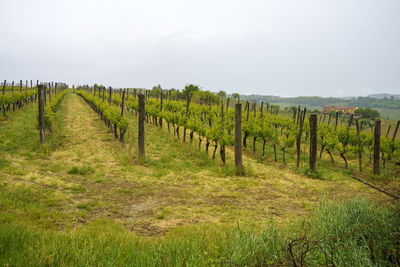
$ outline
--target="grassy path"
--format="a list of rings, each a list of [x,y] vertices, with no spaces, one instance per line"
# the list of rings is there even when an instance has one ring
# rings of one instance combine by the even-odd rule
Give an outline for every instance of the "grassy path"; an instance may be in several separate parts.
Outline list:
[[[53,133],[43,146],[39,146],[35,118],[35,105],[30,105],[5,122],[0,122],[0,169],[1,183],[0,200],[1,220],[5,222],[13,222],[59,230],[67,230],[99,220],[112,221],[137,234],[146,235],[162,234],[175,227],[210,222],[218,224],[234,224],[238,221],[260,224],[272,218],[281,223],[306,215],[317,205],[322,197],[345,199],[352,198],[357,194],[385,200],[382,196],[353,181],[342,178],[324,181],[296,174],[291,170],[263,164],[246,157],[251,170],[250,177],[231,176],[233,166],[221,167],[219,161],[213,161],[203,152],[197,152],[197,142],[185,145],[165,129],[146,124],[146,161],[140,165],[136,160],[136,137],[137,121],[135,115],[129,114],[130,127],[126,138],[130,146],[120,144],[99,118],[81,98],[73,93],[65,97],[58,112]],[[228,162],[232,156],[228,151]]]

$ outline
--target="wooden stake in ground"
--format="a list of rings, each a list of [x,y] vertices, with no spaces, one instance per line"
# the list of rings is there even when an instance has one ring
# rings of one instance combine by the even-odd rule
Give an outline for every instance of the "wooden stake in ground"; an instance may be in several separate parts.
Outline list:
[[[314,172],[316,168],[317,150],[317,114],[311,114],[309,119],[310,129],[310,169]]]
[[[335,120],[336,118],[335,123],[335,131],[337,129],[338,123],[338,116],[339,114],[340,113],[336,112],[336,116]]]
[[[391,126],[390,124],[387,130],[386,137],[388,137],[390,132]]]
[[[3,87],[3,97],[5,95],[6,81],[7,80],[4,80]]]
[[[44,102],[43,95],[45,88],[45,86],[43,85],[39,85],[38,88],[38,104],[39,122],[39,128],[40,142],[43,143],[45,139],[45,125],[44,106]]]
[[[378,119],[376,122],[375,126],[374,141],[374,150],[373,161],[374,159],[373,166],[373,172],[375,175],[379,175],[380,173],[380,144],[381,126],[381,121]]]
[[[43,94],[43,98],[44,106],[48,105],[47,104],[47,92],[46,85],[44,85],[46,83],[43,83],[43,86],[44,86],[42,90]]]
[[[236,103],[238,104],[235,104],[235,163],[237,172],[237,175],[242,175],[243,173],[242,160],[242,145],[241,141],[242,137],[241,138],[242,131],[241,127],[242,115],[242,106],[240,103]]]
[[[293,108],[293,123],[297,122],[296,121],[297,109],[295,108]]]
[[[122,95],[121,111],[121,116],[124,116],[125,102],[125,90],[123,90]]]
[[[221,102],[221,127],[223,133],[224,130],[224,105],[222,100]],[[220,156],[223,163],[224,165],[225,163],[225,145],[220,145]]]
[[[109,103],[111,106],[112,89],[112,87],[109,87]]]
[[[301,141],[301,139],[303,127],[306,111],[306,108],[304,108],[304,111],[301,111],[299,117],[300,128],[299,131],[296,142],[297,156],[297,158],[296,167],[299,168],[300,160]]]
[[[162,112],[163,104],[163,93],[161,89],[160,98],[160,112]],[[160,113],[159,124],[160,128],[162,128],[162,122],[163,122],[161,114]]]
[[[49,82],[49,102],[51,105],[52,99],[52,86]]]
[[[145,95],[141,94],[139,94],[139,109],[138,138],[139,158],[140,159],[144,159],[145,157],[145,125],[144,127],[145,119]]]
[[[122,118],[124,116],[125,104],[125,90],[123,90],[122,95],[121,111],[121,114]],[[125,130],[123,133],[120,128],[120,142],[123,143],[124,143],[124,138]],[[99,91],[100,93],[100,88]]]
[[[20,93],[22,93],[22,88],[23,84],[22,86],[22,80],[20,80]]]
[[[393,132],[392,142],[396,141],[395,140],[396,135],[399,128],[400,123],[400,119],[397,123],[394,133]]]
[[[359,171],[362,172],[362,149],[360,137],[360,128],[358,119],[354,120],[356,121],[357,139],[358,145],[358,150],[359,166]]]
[[[300,106],[299,104],[297,111],[297,117],[296,124],[299,124],[300,116],[300,110],[301,112],[300,107]]]

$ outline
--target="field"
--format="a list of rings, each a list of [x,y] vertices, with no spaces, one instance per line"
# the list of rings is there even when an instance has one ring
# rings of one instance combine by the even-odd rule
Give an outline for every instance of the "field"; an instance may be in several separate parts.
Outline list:
[[[81,97],[70,90],[62,101],[55,117],[52,131],[43,145],[39,143],[36,114],[37,102],[32,103],[3,117],[0,123],[0,173],[2,178],[0,196],[0,263],[14,265],[143,265],[147,266],[182,265],[257,265],[259,258],[266,260],[265,264],[290,264],[279,259],[284,257],[282,250],[275,255],[262,255],[244,256],[252,251],[243,243],[235,255],[233,247],[252,238],[255,233],[263,233],[276,242],[269,248],[284,246],[305,220],[309,222],[315,232],[323,219],[322,212],[338,212],[343,207],[353,206],[363,211],[368,210],[369,221],[377,226],[382,222],[374,217],[387,218],[395,205],[393,199],[351,178],[357,171],[356,159],[350,159],[350,168],[330,165],[326,154],[319,166],[319,174],[314,176],[295,168],[294,158],[289,155],[287,166],[273,160],[269,146],[266,159],[260,156],[261,142],[257,142],[257,152],[245,149],[243,159],[246,171],[244,176],[235,176],[233,148],[227,146],[227,165],[197,149],[197,142],[183,142],[167,131],[166,125],[162,128],[146,123],[146,160],[139,160],[137,154],[137,118],[132,111],[125,114],[130,124],[123,144],[117,140],[99,117]],[[396,190],[398,170],[390,169],[375,180],[368,175],[358,174],[377,185]],[[308,164],[305,154],[301,162],[303,170]],[[267,245],[253,240],[256,246]],[[233,240],[229,246],[222,247],[229,240]],[[278,238],[275,231],[282,231]],[[240,233],[244,238],[236,238]]]

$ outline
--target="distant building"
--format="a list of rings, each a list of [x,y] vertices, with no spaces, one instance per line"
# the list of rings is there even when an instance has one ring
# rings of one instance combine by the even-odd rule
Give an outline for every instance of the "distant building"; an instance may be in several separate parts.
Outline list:
[[[355,110],[359,108],[358,107],[346,106],[324,106],[323,111],[324,114],[328,114],[332,112],[332,111],[337,112],[342,112],[344,114],[354,114]]]

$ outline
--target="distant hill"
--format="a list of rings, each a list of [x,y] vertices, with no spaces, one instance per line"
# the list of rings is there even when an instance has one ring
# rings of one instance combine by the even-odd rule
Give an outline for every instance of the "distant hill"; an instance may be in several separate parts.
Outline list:
[[[392,99],[390,98],[395,97],[400,98],[400,94],[389,94],[383,93],[381,94],[374,94],[368,95],[368,97],[382,99]]]
[[[400,109],[400,100],[395,99],[391,99],[391,94],[389,98],[367,97],[349,97],[344,98],[328,97],[308,96],[292,97],[287,97],[256,95],[241,95],[241,99],[247,101],[260,103],[262,102],[266,102],[274,104],[299,105],[306,106],[318,107],[322,107],[327,105],[342,106],[356,106],[360,107],[381,108]],[[396,97],[395,95],[392,96]]]

